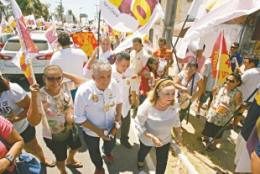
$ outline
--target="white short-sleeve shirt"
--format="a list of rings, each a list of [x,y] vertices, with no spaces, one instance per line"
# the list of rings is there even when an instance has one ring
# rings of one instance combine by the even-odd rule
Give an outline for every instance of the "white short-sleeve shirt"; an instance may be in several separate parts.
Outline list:
[[[117,72],[116,67],[114,64],[112,67],[112,78],[118,83],[119,89],[122,99],[123,103],[122,104],[122,117],[124,117],[125,118],[128,114],[129,110],[130,112],[131,107],[129,99],[129,96],[130,84],[128,84],[127,80],[128,76],[127,78],[124,73],[120,74],[121,73]]]
[[[136,118],[135,119],[135,125],[137,132],[138,132],[140,141],[144,144],[148,146],[154,146],[154,144],[151,139],[147,138],[144,134],[145,131],[152,134],[161,140],[162,144],[164,145],[171,142],[172,138],[171,137],[171,129],[174,127],[180,127],[179,110],[179,106],[177,103],[173,106],[169,106],[166,110],[162,111],[159,110],[154,107],[148,99],[146,99],[143,104],[139,106]]]
[[[243,96],[243,101],[246,101],[248,98],[257,87],[257,86],[260,82],[260,68],[252,68],[247,70],[241,75],[242,82],[241,86],[238,87],[238,88],[241,92]],[[255,95],[251,97],[250,102],[253,102],[254,98]]]
[[[12,113],[14,113],[16,115],[21,114],[19,113],[23,112],[23,108],[19,107],[16,103],[17,103],[23,100],[27,94],[26,93],[23,89],[23,88],[18,85],[18,84],[10,82],[10,90],[4,91],[3,92],[0,96],[0,114],[5,117],[8,118],[8,116]],[[14,128],[20,133],[21,133],[28,127],[29,123],[27,119],[28,118],[25,118],[21,120],[13,123],[14,124]]]
[[[80,77],[83,77],[83,66],[86,61],[87,63],[87,57],[85,53],[80,49],[70,48],[64,48],[66,49],[61,49],[61,50],[54,53],[50,61],[51,66],[52,65],[56,65],[60,66],[63,71],[69,73],[76,75]]]
[[[75,122],[79,124],[83,123],[87,121],[91,123],[97,127],[101,129],[107,130],[111,130],[114,124],[116,111],[116,105],[122,103],[122,99],[120,94],[118,85],[113,79],[107,89],[103,91],[98,89],[94,81],[91,80],[86,82],[79,87],[77,91],[75,100],[74,107]],[[89,136],[98,137],[98,135],[89,129],[84,127],[83,128],[84,132]]]

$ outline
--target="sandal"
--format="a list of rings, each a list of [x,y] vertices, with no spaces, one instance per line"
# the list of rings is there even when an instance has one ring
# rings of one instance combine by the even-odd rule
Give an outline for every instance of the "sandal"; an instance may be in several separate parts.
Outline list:
[[[52,163],[41,162],[41,164],[47,167],[48,167],[52,168],[56,166],[56,162],[54,161],[50,162]]]
[[[77,161],[74,162],[76,163],[70,163],[65,165],[69,168],[82,168],[83,166],[81,162]]]

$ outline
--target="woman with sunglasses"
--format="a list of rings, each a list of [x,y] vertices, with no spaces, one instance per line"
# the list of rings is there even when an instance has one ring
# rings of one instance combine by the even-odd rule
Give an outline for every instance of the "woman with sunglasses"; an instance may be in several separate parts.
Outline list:
[[[75,154],[77,153],[77,149],[81,147],[79,136],[74,134],[72,130],[74,124],[73,109],[73,104],[69,89],[63,81],[63,74],[62,70],[59,66],[55,65],[50,65],[45,68],[43,74],[43,80],[45,85],[40,91],[41,97],[40,97],[43,105],[44,113],[45,113],[42,117],[43,130],[43,134],[44,140],[47,146],[54,154],[56,158],[57,162],[57,166],[61,174],[67,174],[65,167],[65,159],[66,161],[66,165],[71,167],[76,168],[82,167],[82,164],[74,159]],[[70,147],[69,155],[67,157],[67,146]]]
[[[145,158],[153,146],[156,150],[157,165],[156,163],[156,174],[163,174],[165,171],[167,165],[168,155],[170,144],[172,140],[171,131],[173,127],[176,136],[176,140],[179,144],[182,139],[179,116],[179,107],[175,100],[175,89],[173,81],[168,79],[162,79],[157,82],[154,88],[148,96],[148,97],[138,109],[137,115],[135,119],[135,126],[138,133],[139,138],[140,142],[140,148],[138,154],[138,169],[143,170],[144,166],[144,162]]]
[[[41,163],[45,164],[46,166],[53,167],[55,166],[55,162],[52,161],[46,158],[41,147],[40,146],[36,138],[36,132],[35,127],[31,126],[28,121],[27,118],[27,114],[30,104],[30,98],[24,90],[18,84],[9,82],[8,80],[1,75],[0,76],[0,114],[3,116],[12,123],[13,123],[14,127],[24,140],[25,145],[24,147],[26,151],[34,155],[39,159]]]
[[[215,90],[218,92],[213,93],[213,100],[211,105],[207,114],[207,120],[205,124],[204,128],[202,132],[202,141],[205,141],[209,150],[216,150],[216,146],[220,141],[221,136],[222,138],[223,132],[219,132],[223,127],[226,122],[232,117],[235,111],[241,104],[242,99],[242,95],[240,91],[238,90],[238,86],[242,83],[241,78],[242,77],[238,74],[233,73],[228,76],[224,85]],[[214,138],[214,140],[211,139]]]

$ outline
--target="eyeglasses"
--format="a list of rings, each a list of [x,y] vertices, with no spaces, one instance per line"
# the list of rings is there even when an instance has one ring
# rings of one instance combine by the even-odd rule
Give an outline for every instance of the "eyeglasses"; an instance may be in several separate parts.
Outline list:
[[[235,83],[235,81],[234,80],[226,79],[226,82]]]
[[[51,82],[56,81],[60,81],[64,78],[62,76],[56,77],[49,77],[45,76],[48,81],[53,81]]]

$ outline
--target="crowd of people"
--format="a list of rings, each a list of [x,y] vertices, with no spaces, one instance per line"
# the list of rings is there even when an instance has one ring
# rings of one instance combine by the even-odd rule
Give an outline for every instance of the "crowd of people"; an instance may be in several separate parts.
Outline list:
[[[202,119],[201,108],[206,109],[205,124],[199,140],[206,144],[207,149],[211,151],[217,150],[225,128],[229,126],[236,128],[243,125],[236,151],[236,173],[243,173],[251,172],[259,174],[259,139],[260,91],[256,88],[260,81],[260,68],[257,68],[258,60],[253,56],[246,54],[242,56],[237,52],[238,44],[234,43],[231,48],[230,57],[233,73],[228,75],[224,84],[216,86],[216,81],[213,77],[210,58],[204,58],[203,53],[206,46],[189,52],[186,59],[178,61],[182,69],[177,73],[172,73],[171,69],[177,62],[171,50],[167,48],[165,38],[160,38],[158,42],[159,48],[150,55],[143,46],[141,38],[134,38],[132,44],[132,49],[113,55],[109,38],[105,37],[100,39],[100,46],[96,48],[91,57],[87,58],[82,50],[71,47],[70,36],[64,32],[58,34],[58,41],[61,47],[52,57],[50,63],[43,71],[44,86],[40,88],[36,83],[30,87],[31,93],[30,97],[18,84],[10,82],[0,75],[0,135],[1,139],[0,148],[0,173],[15,170],[12,164],[23,148],[28,152],[36,156],[40,162],[50,167],[57,166],[61,174],[67,174],[66,166],[77,168],[84,166],[83,161],[76,160],[76,155],[81,145],[79,130],[83,129],[83,138],[87,146],[91,161],[95,166],[94,174],[104,174],[103,160],[107,163],[113,163],[113,149],[116,143],[116,138],[119,138],[121,145],[128,149],[132,147],[129,137],[130,124],[132,119],[140,144],[137,156],[137,167],[140,171],[144,169],[144,161],[151,148],[155,148],[157,161],[156,166],[156,174],[165,174],[170,146],[172,142],[186,146],[182,142],[182,120],[189,118],[191,104],[196,104],[196,119]],[[42,123],[44,142],[54,155],[56,162],[47,158],[36,138],[35,126]],[[252,158],[247,151],[247,143],[253,129],[258,133],[258,142],[252,153]],[[101,152],[99,145],[102,139],[103,147]],[[233,123],[227,125],[232,118]],[[120,137],[116,137],[119,130]],[[242,103],[247,102],[247,107]]]

